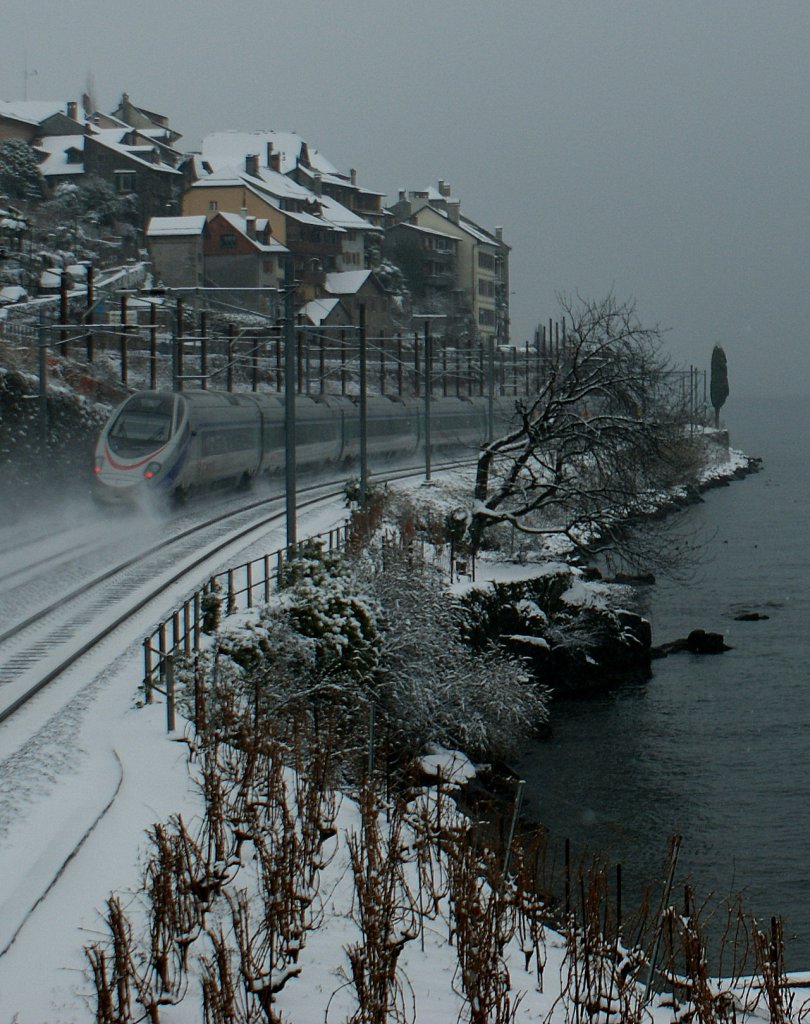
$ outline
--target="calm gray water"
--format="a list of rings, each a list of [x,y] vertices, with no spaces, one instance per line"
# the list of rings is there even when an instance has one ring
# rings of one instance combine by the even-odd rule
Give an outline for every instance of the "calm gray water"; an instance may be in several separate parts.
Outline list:
[[[697,627],[723,632],[734,649],[718,656],[677,655],[653,663],[654,677],[645,684],[625,684],[606,696],[554,705],[552,739],[534,743],[517,766],[527,781],[526,813],[545,824],[557,843],[569,836],[574,851],[597,850],[613,863],[622,862],[626,888],[662,876],[668,838],[674,831],[683,835],[679,877],[691,879],[700,896],[742,891],[746,908],[767,920],[773,913],[784,916],[789,965],[810,967],[810,514],[810,474],[807,463],[807,442],[810,437],[810,400],[797,398],[733,404],[725,410],[733,445],[765,459],[764,472],[705,495],[705,503],[688,510],[686,522],[706,542],[697,579],[685,585],[661,581],[648,594],[640,609],[653,621],[654,643],[674,639]],[[768,621],[735,622],[732,615],[742,608],[766,612]]]

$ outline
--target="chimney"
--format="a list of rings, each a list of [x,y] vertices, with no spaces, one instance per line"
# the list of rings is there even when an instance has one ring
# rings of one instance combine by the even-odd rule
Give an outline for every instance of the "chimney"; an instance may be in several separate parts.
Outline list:
[[[407,194],[405,189],[400,189],[398,194],[399,196],[399,200],[400,202],[404,202],[406,198],[406,194]]]
[[[78,101],[68,101],[66,111],[67,117],[73,120],[78,120]]]
[[[451,193],[451,189],[449,183],[445,182],[443,179],[439,179],[438,184],[438,190],[441,196],[445,198],[450,197]]]
[[[449,219],[455,224],[459,224],[460,210],[460,200],[447,201],[447,211]]]
[[[313,191],[318,197],[322,196],[323,188],[323,181],[321,172],[316,172],[313,179]]]
[[[266,146],[266,165],[268,168],[272,167],[273,141],[267,141]]]
[[[245,170],[247,175],[254,177],[259,177],[259,158],[258,154],[250,154],[245,156]]]
[[[256,239],[256,220],[255,216],[249,216],[245,218],[246,224],[246,233],[248,237],[254,240]]]
[[[356,186],[357,182],[357,174],[356,169],[352,168],[350,170],[350,180],[352,186]]]
[[[495,235],[498,241],[502,243],[503,241],[503,226],[495,226]]]
[[[281,173],[281,153],[277,152],[272,152],[268,154],[269,158],[269,166],[275,173]]]

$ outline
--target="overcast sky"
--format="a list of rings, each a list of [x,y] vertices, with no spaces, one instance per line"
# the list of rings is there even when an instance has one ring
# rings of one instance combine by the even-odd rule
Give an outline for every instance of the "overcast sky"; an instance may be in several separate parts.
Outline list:
[[[295,129],[343,171],[355,166],[360,184],[396,199],[397,190],[449,181],[466,214],[489,229],[501,224],[512,251],[512,336],[520,342],[557,311],[556,292],[636,299],[641,320],[668,328],[668,345],[679,362],[706,367],[714,343],[725,346],[733,394],[810,391],[810,202],[810,149],[807,106],[810,95],[810,0],[552,0],[399,0],[230,0],[137,0],[3,0],[0,22],[0,99],[30,99],[79,98],[90,79],[98,107],[112,110],[125,90],[136,104],[165,113],[191,150],[208,131],[231,129]]]

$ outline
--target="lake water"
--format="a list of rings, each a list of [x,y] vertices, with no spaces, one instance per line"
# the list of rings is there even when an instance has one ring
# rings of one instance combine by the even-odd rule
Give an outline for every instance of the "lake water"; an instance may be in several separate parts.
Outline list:
[[[598,850],[611,863],[622,863],[626,892],[663,875],[668,837],[678,831],[683,837],[678,877],[693,882],[699,896],[742,891],[745,906],[767,922],[773,913],[784,917],[789,966],[810,968],[810,476],[807,463],[810,432],[810,399],[731,401],[725,411],[733,446],[764,458],[763,472],[706,494],[704,504],[689,509],[685,521],[703,543],[697,577],[689,583],[660,582],[641,598],[640,610],[651,620],[656,644],[677,638],[697,627],[722,632],[734,649],[717,656],[674,655],[653,663],[653,678],[645,683],[627,683],[600,697],[554,704],[552,738],[532,744],[516,766],[527,781],[525,812],[546,825],[555,843],[570,837],[573,851]],[[736,622],[733,615],[744,608],[770,615],[766,621]]]

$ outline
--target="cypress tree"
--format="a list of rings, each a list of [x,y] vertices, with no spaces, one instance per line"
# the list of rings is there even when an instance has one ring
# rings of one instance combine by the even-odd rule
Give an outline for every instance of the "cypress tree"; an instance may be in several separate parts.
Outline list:
[[[719,428],[719,413],[729,394],[729,390],[726,354],[721,346],[715,345],[712,352],[711,361],[710,392],[711,403],[715,411],[715,428]]]

